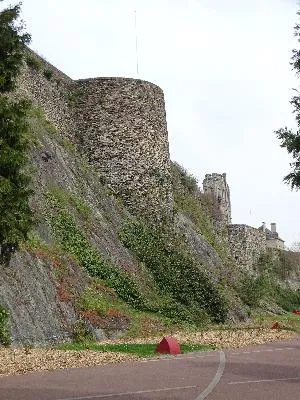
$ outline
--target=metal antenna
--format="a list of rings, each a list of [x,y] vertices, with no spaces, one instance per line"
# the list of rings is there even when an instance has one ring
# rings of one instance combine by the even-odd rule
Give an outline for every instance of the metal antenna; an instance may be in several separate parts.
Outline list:
[[[136,44],[136,67],[137,77],[139,74],[139,67],[138,50],[138,42],[137,25],[137,13],[136,8],[134,12],[135,16],[135,28]]]

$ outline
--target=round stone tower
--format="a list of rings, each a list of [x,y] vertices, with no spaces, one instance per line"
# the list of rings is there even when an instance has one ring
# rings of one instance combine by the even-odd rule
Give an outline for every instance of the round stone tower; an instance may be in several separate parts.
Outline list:
[[[229,187],[226,181],[226,173],[221,174],[213,173],[211,174],[206,174],[203,183],[203,187],[204,193],[210,194],[216,199],[219,206],[220,211],[221,221],[223,224],[227,225],[231,224],[231,211],[230,196],[230,192]]]
[[[170,176],[170,161],[165,107],[163,91],[157,86],[151,83],[141,80],[122,78],[96,78],[75,81],[76,105],[76,114],[78,126],[77,138],[82,150],[88,157],[91,164],[105,177],[112,187],[123,199],[132,212],[160,219],[165,216],[170,215],[173,208],[173,201]]]

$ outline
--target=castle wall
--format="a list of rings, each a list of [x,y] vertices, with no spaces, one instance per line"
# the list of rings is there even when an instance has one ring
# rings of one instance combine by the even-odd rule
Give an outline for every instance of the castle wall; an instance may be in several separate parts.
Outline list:
[[[35,58],[36,63],[29,62],[25,63],[18,81],[15,96],[28,98],[37,106],[43,109],[46,117],[57,129],[59,133],[66,136],[78,145],[79,151],[88,157],[89,161],[124,201],[132,212],[144,215],[149,215],[157,220],[170,215],[173,208],[173,199],[171,187],[169,148],[164,98],[163,91],[156,85],[140,80],[120,78],[99,78],[74,81],[29,49],[26,59]]]
[[[77,81],[76,86],[78,97],[77,104],[78,140],[84,153],[88,155],[89,161],[100,173],[106,177],[115,191],[121,196],[132,211],[155,217],[167,216],[173,208],[170,174],[170,162],[164,96],[162,90],[154,84],[140,80],[120,78],[97,78]]]
[[[229,187],[226,181],[226,173],[221,174],[213,173],[211,174],[206,174],[203,183],[203,189],[205,193],[213,195],[216,200],[220,210],[220,222],[226,225],[231,224],[231,213],[230,192]]]
[[[228,228],[229,244],[232,257],[234,258],[239,266],[245,267],[249,269],[257,262],[261,254],[263,254],[266,250],[266,243],[265,234],[257,229],[246,225],[234,224],[236,225],[229,225]]]
[[[20,75],[18,79],[15,93],[18,98],[27,98],[36,106],[43,110],[47,119],[52,122],[59,132],[72,139],[76,128],[75,122],[72,109],[73,82],[71,78],[64,74],[52,65],[29,49],[28,50],[25,59],[35,60],[35,64],[25,62]]]

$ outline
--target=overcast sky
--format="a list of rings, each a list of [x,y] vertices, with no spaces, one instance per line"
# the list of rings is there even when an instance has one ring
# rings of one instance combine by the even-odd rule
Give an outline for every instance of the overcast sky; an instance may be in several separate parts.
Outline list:
[[[135,8],[137,12],[137,23],[139,66],[139,78],[158,84],[165,94],[171,158],[184,166],[202,182],[205,174],[213,172],[226,173],[231,192],[233,223],[245,223],[257,228],[264,220],[267,224],[277,222],[278,232],[288,245],[300,238],[300,192],[293,192],[282,181],[283,176],[288,173],[290,159],[285,150],[279,147],[279,143],[273,131],[284,126],[296,127],[289,102],[293,93],[291,89],[299,84],[289,64],[292,49],[295,45],[292,28],[297,20],[296,13],[299,7],[296,0],[87,0],[23,0],[23,17],[32,36],[32,48],[74,79],[101,76],[113,76],[136,77]]]

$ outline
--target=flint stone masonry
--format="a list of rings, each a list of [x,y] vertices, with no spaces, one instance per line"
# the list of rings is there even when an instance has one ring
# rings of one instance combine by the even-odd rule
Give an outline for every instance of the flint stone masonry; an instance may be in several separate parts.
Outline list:
[[[162,90],[154,84],[140,80],[120,78],[97,78],[76,81],[76,89],[78,94],[77,109],[78,141],[84,153],[88,155],[90,163],[103,175],[107,178],[113,188],[126,202],[127,206],[135,213],[150,214],[153,218],[153,209],[160,216],[169,215],[173,207],[170,172],[170,161],[164,97]]]
[[[203,183],[203,189],[205,193],[212,195],[216,198],[220,209],[221,222],[225,225],[231,224],[231,213],[230,192],[229,187],[226,181],[226,173],[221,174],[213,173],[211,174],[206,174]]]
[[[266,239],[264,233],[255,228],[242,224],[237,224],[233,225],[228,225],[228,232],[230,251],[232,256],[236,261],[239,266],[245,267],[249,269],[257,262],[259,258],[266,250]]]
[[[164,98],[163,91],[156,85],[141,80],[121,78],[97,78],[74,81],[29,49],[28,55],[36,58],[41,66],[37,68],[25,64],[17,84],[16,96],[29,98],[35,105],[43,109],[48,120],[56,127],[58,132],[71,140],[78,148],[112,188],[125,202],[132,213],[148,216],[157,221],[172,216],[173,198],[171,187],[169,147]],[[46,71],[51,71],[52,77],[45,76]]]
[[[74,89],[74,84],[71,78],[70,78],[45,60],[40,57],[32,51],[28,49],[26,57],[30,57],[37,60],[37,67],[29,66],[25,63],[18,78],[15,94],[20,98],[26,98],[30,100],[35,107],[41,108],[48,120],[54,125],[58,132],[66,136],[70,139],[73,139],[76,128],[76,123],[71,105],[71,99]],[[47,78],[44,73],[50,70],[52,74],[51,78]]]

